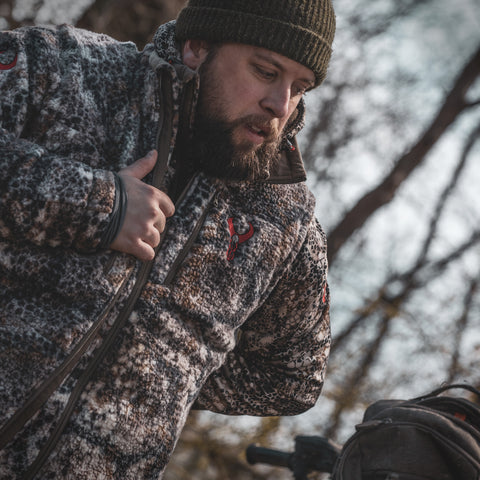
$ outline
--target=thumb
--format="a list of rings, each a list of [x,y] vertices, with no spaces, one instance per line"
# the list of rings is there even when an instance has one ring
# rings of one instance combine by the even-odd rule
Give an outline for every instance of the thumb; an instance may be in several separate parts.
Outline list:
[[[157,160],[158,154],[156,150],[152,150],[145,156],[139,159],[132,164],[125,168],[121,170],[121,173],[139,179],[143,179],[146,175],[152,171],[155,165]]]

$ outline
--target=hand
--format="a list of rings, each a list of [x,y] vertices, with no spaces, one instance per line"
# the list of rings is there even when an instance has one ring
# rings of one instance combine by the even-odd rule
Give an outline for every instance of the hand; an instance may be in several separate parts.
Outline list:
[[[164,231],[167,218],[174,214],[174,205],[168,196],[163,192],[141,181],[153,169],[157,160],[157,151],[154,150],[131,165],[121,170],[118,174],[124,181],[127,194],[127,208],[122,227],[117,236],[110,246],[111,249],[131,254],[143,261],[153,260],[155,254],[153,249],[160,243],[160,234]]]

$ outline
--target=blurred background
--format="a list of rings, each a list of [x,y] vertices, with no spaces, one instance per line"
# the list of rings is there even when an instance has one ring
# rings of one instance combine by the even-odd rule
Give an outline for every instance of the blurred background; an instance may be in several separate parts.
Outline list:
[[[166,475],[166,480],[195,479],[292,479],[288,471],[246,464],[244,450],[251,443],[292,451],[295,435],[325,435],[342,444],[352,433],[368,403],[384,397],[406,398],[420,395],[446,382],[468,382],[480,388],[480,0],[333,0],[337,16],[337,34],[328,78],[320,88],[307,94],[307,127],[299,138],[309,175],[309,184],[317,199],[317,215],[327,233],[329,241],[332,333],[334,341],[324,392],[316,406],[300,416],[284,418],[227,417],[206,412],[192,412]],[[175,17],[186,1],[176,0],[0,0],[0,30],[24,25],[69,23],[136,43],[140,50],[150,41],[157,26]]]

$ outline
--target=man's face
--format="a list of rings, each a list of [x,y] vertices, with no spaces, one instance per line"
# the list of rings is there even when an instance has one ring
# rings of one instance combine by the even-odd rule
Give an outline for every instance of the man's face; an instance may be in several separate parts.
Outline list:
[[[314,86],[315,78],[313,72],[299,63],[267,49],[241,44],[224,44],[213,49],[200,66],[200,93],[194,132],[193,153],[206,172],[219,177],[256,180],[267,176],[272,163],[278,156],[278,150],[284,128],[306,90]]]

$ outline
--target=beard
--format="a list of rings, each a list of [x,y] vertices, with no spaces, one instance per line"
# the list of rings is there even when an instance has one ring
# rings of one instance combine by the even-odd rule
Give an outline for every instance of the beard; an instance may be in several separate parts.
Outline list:
[[[259,181],[266,180],[269,176],[272,168],[278,160],[280,153],[280,136],[278,130],[273,124],[272,119],[265,115],[248,115],[231,121],[225,117],[226,106],[218,94],[223,89],[219,80],[215,78],[211,68],[216,53],[214,48],[200,68],[200,78],[201,82],[198,102],[191,139],[186,149],[186,155],[191,165],[208,175],[225,180],[236,180]],[[267,132],[263,143],[259,145],[246,141],[236,140],[236,131],[245,128],[250,128],[251,125],[260,126]]]
[[[266,180],[269,176],[272,167],[278,159],[279,153],[279,140],[266,141],[259,146],[253,146],[249,143],[234,143],[235,129],[251,124],[258,124],[262,121],[256,116],[248,116],[232,122],[226,121],[214,116],[210,116],[200,113],[196,117],[193,135],[190,144],[190,158],[199,169],[208,175],[227,180],[238,180],[257,181]]]

